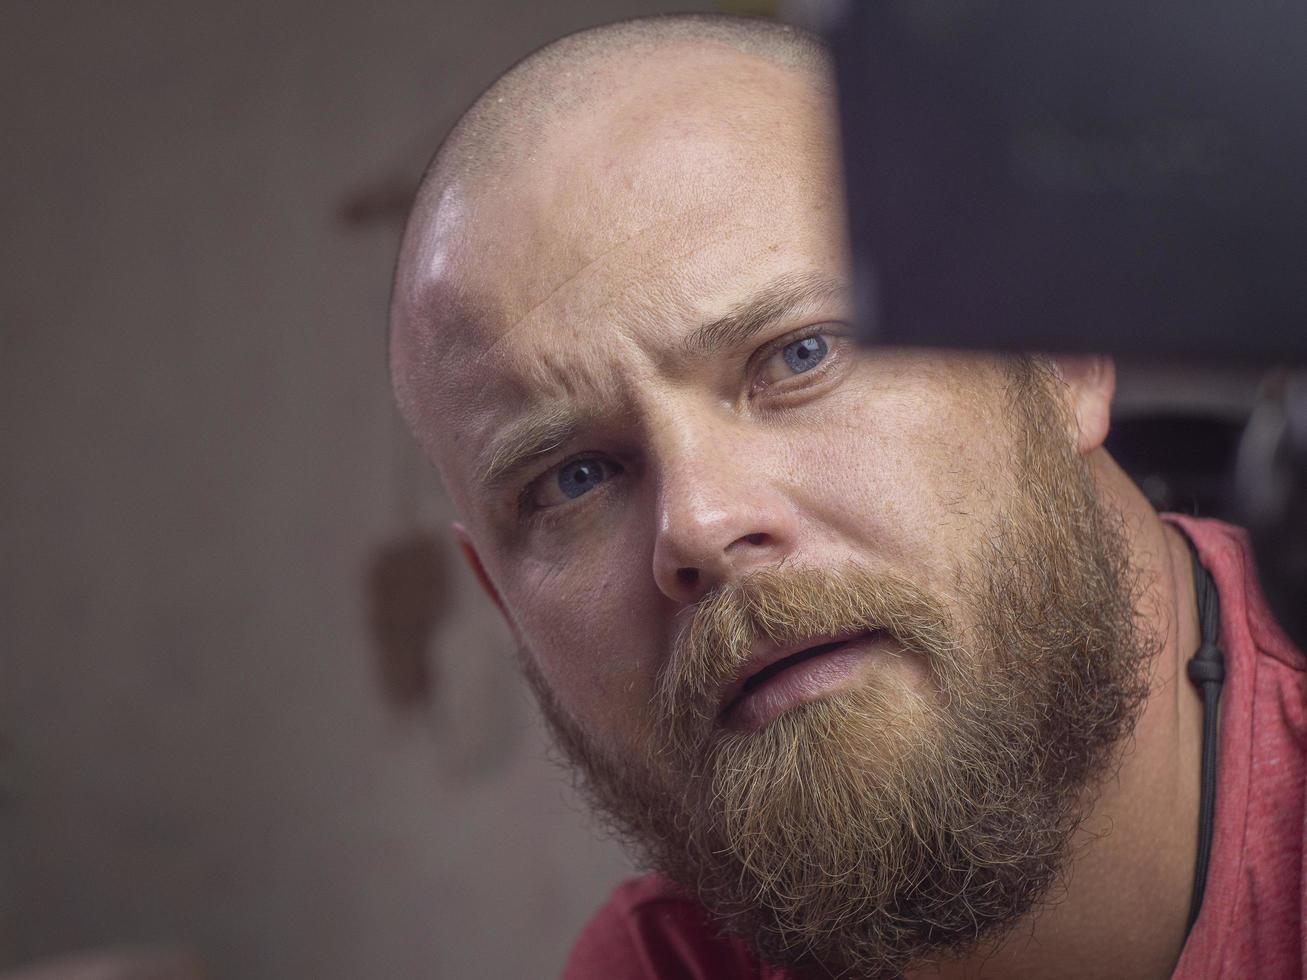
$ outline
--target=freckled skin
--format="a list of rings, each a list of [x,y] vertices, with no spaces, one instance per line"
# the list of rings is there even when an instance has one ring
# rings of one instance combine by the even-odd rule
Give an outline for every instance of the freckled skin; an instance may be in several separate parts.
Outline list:
[[[1011,436],[1003,421],[1004,371],[996,358],[899,350],[858,351],[849,340],[849,309],[837,301],[775,324],[738,351],[696,359],[677,356],[678,341],[783,275],[847,276],[842,201],[828,97],[803,77],[742,54],[694,48],[631,65],[613,99],[565,121],[521,166],[488,187],[455,183],[444,198],[455,203],[411,228],[398,283],[391,360],[399,397],[423,446],[439,467],[464,523],[465,552],[562,707],[615,759],[632,757],[646,736],[654,679],[685,612],[715,583],[782,561],[833,567],[848,559],[896,571],[936,595],[950,596],[963,557],[1013,493]],[[1135,757],[1099,808],[1096,827],[1139,828],[1077,867],[1082,894],[1040,921],[1042,947],[995,975],[1047,976],[1055,958],[1060,975],[1158,976],[1174,956],[1192,865],[1192,832],[1165,832],[1176,812],[1196,812],[1197,703],[1175,677],[1197,634],[1184,549],[1101,449],[1113,386],[1110,363],[1065,360],[1072,443],[1087,458],[1101,491],[1132,527],[1141,568],[1156,582],[1148,607],[1167,638],[1148,708],[1135,731]],[[575,400],[600,409],[596,421],[501,492],[477,484],[477,460],[487,441],[541,395]],[[831,348],[825,368],[758,390],[760,352],[789,333],[821,324]],[[524,518],[520,503],[556,477],[555,466],[579,455],[607,460],[621,471],[575,499]],[[1102,941],[1147,911],[1157,930],[1105,962]],[[454,296],[475,316],[449,316]],[[1153,916],[1161,901],[1175,914]]]

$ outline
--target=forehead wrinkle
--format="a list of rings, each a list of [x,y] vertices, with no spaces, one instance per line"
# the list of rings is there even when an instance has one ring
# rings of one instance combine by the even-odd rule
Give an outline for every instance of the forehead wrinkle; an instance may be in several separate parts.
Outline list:
[[[662,216],[642,226],[616,241],[607,243],[581,265],[550,289],[545,297],[525,311],[518,319],[516,326],[527,321],[570,285],[590,272],[597,271],[596,267],[620,258],[618,253],[629,250],[652,236],[659,234],[669,227],[685,223],[688,215],[685,211],[674,215]],[[689,211],[701,210],[704,206],[697,205]]]
[[[687,323],[697,322],[696,304],[686,296],[687,287],[704,278],[703,271],[691,261],[728,243],[743,227],[738,223],[716,228],[708,237],[688,238],[654,263],[643,266],[638,276],[629,271],[619,288],[606,288],[602,300],[586,304],[583,313],[545,317],[545,301],[533,307],[529,315],[500,330],[496,338],[480,346],[473,361],[504,360],[511,353],[517,355],[524,384],[534,392],[554,392],[563,397],[575,397],[587,386],[605,401],[621,400],[622,390],[617,364],[633,366],[637,360],[664,362],[667,353],[685,343],[675,339]],[[695,215],[698,227],[714,224],[720,213]],[[527,330],[545,342],[528,347],[521,335]],[[563,353],[558,340],[573,342]],[[586,267],[598,272],[599,259]],[[611,253],[601,258],[613,261],[618,257]],[[555,290],[550,301],[557,301],[560,290]],[[683,222],[679,231],[689,233]]]
[[[535,349],[524,352],[529,358],[524,371],[524,382],[531,396],[562,402],[616,407],[621,401],[642,359],[638,349],[615,323],[605,330],[597,325],[589,330],[573,328],[557,334],[546,344],[534,345]]]
[[[518,363],[513,387],[526,392],[526,404],[518,416],[491,437],[480,457],[478,467],[479,480],[489,486],[502,485],[528,462],[553,452],[599,419],[611,419],[621,414],[631,386],[623,381],[632,372],[621,370],[631,362],[615,363],[613,350],[610,357],[582,342],[560,351],[551,346],[539,351],[523,351],[525,365]],[[584,341],[586,336],[573,333],[569,339]]]
[[[479,358],[491,356],[504,344],[512,342],[521,330],[539,326],[547,306],[558,301],[560,295],[582,280],[604,272],[624,259],[630,251],[656,237],[664,247],[672,246],[655,264],[650,264],[648,254],[630,262],[641,269],[641,276],[632,276],[630,268],[625,269],[620,289],[605,287],[605,304],[595,303],[596,313],[603,313],[602,306],[612,306],[643,285],[639,280],[652,274],[655,269],[692,258],[698,253],[725,243],[734,232],[726,230],[715,232],[706,238],[695,237],[696,233],[716,225],[726,209],[723,205],[702,203],[690,206],[674,214],[654,219],[612,244],[606,244],[595,254],[548,289],[547,295],[513,318],[510,324],[500,330],[498,336],[479,352]],[[673,247],[670,240],[678,236],[686,240]]]

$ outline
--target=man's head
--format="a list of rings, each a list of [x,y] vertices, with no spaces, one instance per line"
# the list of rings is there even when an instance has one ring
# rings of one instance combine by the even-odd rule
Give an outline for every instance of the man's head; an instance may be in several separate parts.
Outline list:
[[[442,474],[464,522],[463,548],[520,643],[525,671],[563,748],[582,771],[594,800],[651,863],[681,882],[773,959],[876,974],[997,936],[1047,894],[1064,862],[1071,833],[1141,704],[1148,643],[1135,624],[1135,581],[1118,522],[1097,498],[1090,466],[1106,432],[1113,372],[1101,359],[1055,362],[856,348],[853,341],[830,80],[819,45],[786,27],[721,18],[656,18],[581,34],[537,53],[488,90],[450,136],[423,183],[401,250],[392,311],[391,362],[399,406]]]

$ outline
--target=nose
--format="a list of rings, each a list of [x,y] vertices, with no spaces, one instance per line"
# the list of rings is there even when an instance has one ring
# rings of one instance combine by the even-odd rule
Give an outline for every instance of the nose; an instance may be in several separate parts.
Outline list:
[[[761,457],[740,446],[725,448],[730,443],[718,442],[714,445],[680,448],[661,464],[656,537],[654,551],[654,576],[662,593],[678,603],[691,605],[719,586],[757,568],[776,564],[796,549],[797,523],[791,501],[768,477]]]

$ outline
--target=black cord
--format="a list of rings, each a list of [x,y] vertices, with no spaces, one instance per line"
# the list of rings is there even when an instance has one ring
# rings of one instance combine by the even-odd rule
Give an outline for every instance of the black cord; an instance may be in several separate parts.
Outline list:
[[[1203,701],[1203,734],[1197,859],[1186,936],[1192,929],[1201,909],[1210,861],[1217,783],[1217,765],[1218,707],[1225,674],[1223,655],[1220,646],[1220,620],[1219,597],[1212,577],[1199,560],[1196,550],[1190,540],[1198,615],[1201,633],[1199,648],[1187,665],[1188,678],[1200,689]]]

